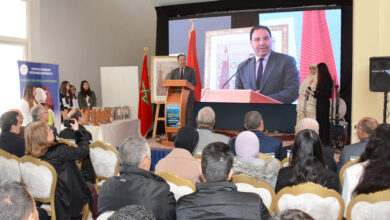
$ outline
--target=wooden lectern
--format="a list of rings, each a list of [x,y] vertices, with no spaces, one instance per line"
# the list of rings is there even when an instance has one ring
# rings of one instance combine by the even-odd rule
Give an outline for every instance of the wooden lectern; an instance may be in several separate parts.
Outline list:
[[[194,90],[194,86],[186,80],[163,80],[163,86],[168,88],[167,89],[165,107],[165,116],[166,118],[165,123],[166,141],[163,141],[162,144],[168,146],[174,146],[174,143],[171,141],[169,141],[173,134],[177,133],[180,128],[185,125],[186,119],[186,113],[187,101],[191,90]]]

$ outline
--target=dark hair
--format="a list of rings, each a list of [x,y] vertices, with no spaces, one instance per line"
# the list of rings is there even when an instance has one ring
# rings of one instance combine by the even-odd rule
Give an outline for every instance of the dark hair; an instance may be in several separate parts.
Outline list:
[[[313,220],[315,219],[306,213],[300,210],[296,209],[289,209],[281,212],[272,219],[275,220]]]
[[[257,30],[261,29],[266,30],[267,30],[267,33],[268,31],[270,37],[272,37],[270,29],[266,26],[260,25],[256,26],[255,26],[251,29],[250,34],[250,40],[252,40],[252,36],[254,31]]]
[[[84,97],[88,96],[86,95],[91,96],[92,93],[91,90],[90,86],[88,81],[84,80],[83,80],[80,85],[80,92],[83,97]],[[83,88],[83,84],[86,83],[88,84],[88,90],[86,90]]]
[[[331,76],[328,68],[326,64],[324,63],[320,63],[317,65],[318,71],[318,73],[317,78],[318,76],[317,89],[319,84],[320,85],[322,81],[326,78],[330,78],[331,80]]]
[[[201,165],[202,169],[203,175],[207,182],[227,181],[229,173],[232,168],[234,155],[230,147],[222,142],[215,142],[207,145],[204,149],[202,153]]]
[[[21,183],[17,182],[5,182],[0,185],[0,219],[12,219],[19,220],[26,219],[28,215],[34,212],[34,202],[31,196],[26,189],[25,185]]]
[[[178,61],[180,57],[183,56],[186,58],[187,57],[183,54],[179,54],[177,57],[177,59]]]
[[[356,195],[364,193],[370,193],[388,189],[390,188],[390,124],[380,124],[371,136],[369,141],[366,146],[365,150],[360,157],[359,162],[363,162],[368,161],[368,163],[365,167],[359,182],[354,191],[352,195]]]
[[[60,93],[61,93],[66,96],[68,92],[71,92],[66,90],[66,85],[69,84],[70,85],[69,81],[62,81],[60,87]]]
[[[76,89],[77,88],[73,85],[70,85],[70,90],[73,88],[75,89],[75,92],[77,92]],[[75,94],[73,95],[71,91],[70,92],[71,96],[75,97],[77,95]]]
[[[116,211],[113,215],[108,218],[108,220],[141,220],[139,219],[146,220],[154,220],[155,218],[151,210],[148,209],[140,205],[128,205]]]
[[[18,120],[17,118],[19,114],[15,111],[10,111],[3,113],[3,114],[0,118],[0,127],[3,133],[4,132],[9,132],[11,129],[12,125],[16,125],[15,126],[18,124]]]
[[[299,132],[295,138],[290,157],[292,172],[292,176],[289,181],[291,185],[295,185],[300,183],[309,182],[319,183],[320,171],[325,168],[325,163],[323,158],[323,154],[321,145],[321,141],[319,136],[314,130],[306,129]]]
[[[193,151],[197,144],[199,139],[199,135],[195,128],[187,125],[180,128],[177,133],[174,144],[176,148],[180,148],[188,150],[191,154]]]
[[[247,129],[257,129],[259,128],[261,124],[262,118],[261,114],[257,111],[251,111],[247,113],[244,118],[244,123]]]

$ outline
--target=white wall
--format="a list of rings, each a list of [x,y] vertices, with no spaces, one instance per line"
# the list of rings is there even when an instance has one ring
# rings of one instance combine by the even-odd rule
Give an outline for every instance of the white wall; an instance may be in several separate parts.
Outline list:
[[[384,93],[370,92],[369,89],[369,58],[375,56],[390,56],[390,27],[389,23],[390,7],[390,0],[354,0],[353,5],[353,60],[352,105],[352,125],[356,124],[363,116],[370,116],[376,118],[381,124],[383,121]],[[353,142],[358,141],[355,134],[352,138]],[[389,123],[390,118],[386,121]]]
[[[156,23],[156,13],[151,1],[141,0],[30,0],[31,6],[31,60],[42,62],[59,64],[60,81],[67,80],[79,90],[81,81],[85,79],[89,81],[98,98],[98,106],[101,106],[101,91],[100,66],[138,66],[141,71],[145,46],[149,47],[148,56],[155,55]]]

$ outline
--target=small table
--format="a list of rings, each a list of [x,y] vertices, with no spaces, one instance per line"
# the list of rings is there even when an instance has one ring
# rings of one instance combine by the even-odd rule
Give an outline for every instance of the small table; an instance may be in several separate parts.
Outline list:
[[[118,147],[124,139],[130,136],[140,136],[140,122],[138,118],[134,119],[117,120],[107,124],[102,124],[98,126],[88,125],[84,126],[92,135],[93,142],[98,140],[106,142],[115,147]]]

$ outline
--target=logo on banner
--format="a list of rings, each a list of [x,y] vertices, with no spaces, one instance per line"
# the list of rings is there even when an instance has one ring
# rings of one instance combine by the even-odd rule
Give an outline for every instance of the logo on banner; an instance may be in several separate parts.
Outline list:
[[[20,64],[20,69],[19,70],[22,75],[27,75],[28,71],[28,69],[27,65],[23,64],[21,66]]]

